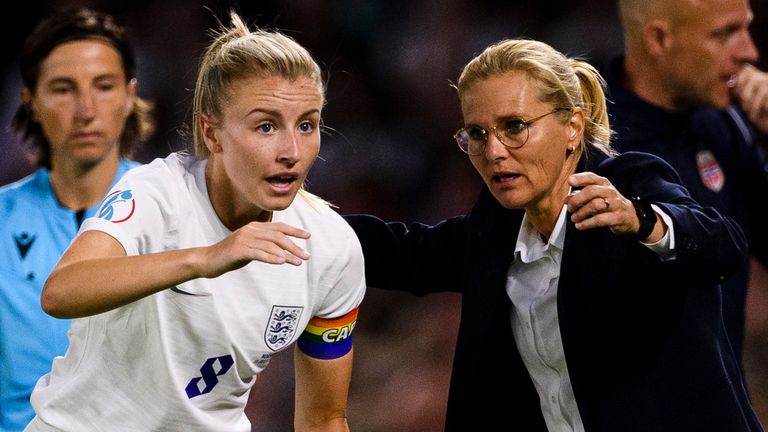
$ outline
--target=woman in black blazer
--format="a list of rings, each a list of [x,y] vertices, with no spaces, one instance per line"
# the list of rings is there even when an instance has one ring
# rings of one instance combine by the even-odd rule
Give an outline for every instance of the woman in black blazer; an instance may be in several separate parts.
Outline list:
[[[432,226],[383,221],[367,215],[346,216],[361,240],[366,260],[366,275],[369,286],[422,294],[443,291],[462,292],[461,318],[449,395],[446,431],[697,431],[762,431],[751,407],[722,324],[719,283],[737,270],[746,256],[745,238],[738,226],[713,209],[700,207],[687,193],[674,170],[659,158],[639,152],[617,156],[610,146],[611,135],[601,77],[589,64],[568,58],[544,43],[528,40],[504,40],[488,48],[466,65],[457,83],[465,125],[454,137],[486,184],[471,212]]]

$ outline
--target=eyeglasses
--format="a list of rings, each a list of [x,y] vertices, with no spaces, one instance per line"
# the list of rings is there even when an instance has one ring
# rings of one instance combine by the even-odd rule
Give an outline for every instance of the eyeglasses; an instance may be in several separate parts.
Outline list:
[[[529,135],[529,128],[535,122],[549,115],[559,111],[571,111],[571,108],[563,108],[561,107],[534,118],[528,120],[524,120],[519,118],[512,118],[504,120],[500,125],[494,126],[490,129],[501,143],[508,148],[516,149],[521,147],[527,142]],[[459,129],[453,136],[461,150],[470,155],[480,155],[485,149],[489,135],[489,131],[479,126],[469,126]]]

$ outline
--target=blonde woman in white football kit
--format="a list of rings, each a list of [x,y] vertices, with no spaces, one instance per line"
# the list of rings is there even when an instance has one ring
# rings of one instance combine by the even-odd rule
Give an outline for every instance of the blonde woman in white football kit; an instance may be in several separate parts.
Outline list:
[[[73,318],[68,354],[55,360],[51,372],[40,379],[31,400],[37,414],[27,431],[250,431],[250,422],[243,413],[251,387],[274,353],[298,341],[295,353],[296,389],[295,430],[347,431],[346,407],[352,364],[351,334],[365,289],[361,248],[352,230],[325,202],[300,188],[319,151],[324,88],[318,65],[304,48],[279,32],[251,31],[234,12],[231,26],[218,33],[202,59],[195,92],[193,120],[195,156],[176,153],[136,169],[120,181],[105,198],[97,216],[88,220],[45,284],[41,305],[52,316]]]

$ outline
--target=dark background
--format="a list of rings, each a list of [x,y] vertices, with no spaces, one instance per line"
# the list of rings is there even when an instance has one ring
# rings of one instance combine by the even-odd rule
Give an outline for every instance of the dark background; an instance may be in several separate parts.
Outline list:
[[[110,13],[127,26],[137,49],[139,95],[155,101],[159,128],[153,140],[135,156],[142,163],[190,145],[180,130],[188,120],[198,58],[210,40],[207,29],[217,27],[217,18],[227,22],[227,12],[233,7],[254,26],[280,29],[308,48],[320,63],[328,80],[328,103],[323,114],[326,130],[320,156],[310,175],[308,189],[337,204],[340,213],[368,212],[390,219],[431,222],[468,210],[480,186],[480,179],[450,137],[461,124],[458,100],[451,86],[463,64],[488,45],[503,38],[523,36],[542,40],[567,54],[582,56],[599,67],[622,50],[622,37],[614,0],[579,1],[403,0],[331,0],[223,2],[194,2],[178,0],[130,1],[18,1],[13,25],[3,26],[0,71],[0,125],[7,126],[19,102],[20,80],[16,58],[25,37],[42,17],[64,7],[79,5],[95,7]],[[446,294],[422,298],[370,289],[362,306],[355,337],[355,365],[349,403],[349,423],[355,431],[441,431],[459,310],[458,296]],[[293,392],[292,355],[287,351],[277,356],[255,385],[248,410],[254,431],[292,431]],[[749,388],[764,423],[768,424],[768,283],[762,268],[758,268],[750,289],[745,365]],[[15,135],[4,128],[0,132],[0,185],[16,180],[32,172]],[[760,51],[768,54],[768,0],[752,1],[755,18],[752,32]],[[764,57],[759,64],[766,69]]]

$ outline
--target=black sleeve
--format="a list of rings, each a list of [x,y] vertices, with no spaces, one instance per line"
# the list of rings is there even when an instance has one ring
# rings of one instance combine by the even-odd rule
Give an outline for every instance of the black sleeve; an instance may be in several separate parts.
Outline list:
[[[762,136],[762,144],[759,140],[748,146],[747,156],[743,162],[744,169],[742,174],[746,176],[741,198],[744,202],[745,209],[749,235],[748,242],[750,246],[750,252],[764,265],[768,267],[768,222],[768,168],[764,145],[768,146],[768,137]]]
[[[672,218],[674,226],[676,259],[661,264],[667,266],[674,266],[674,270],[691,279],[712,285],[719,283],[736,272],[747,258],[747,247],[745,235],[738,224],[711,207],[702,207],[692,199],[683,185],[677,172],[666,162],[660,158],[649,154],[637,152],[628,152],[616,158],[611,159],[601,164],[600,168],[625,197],[638,196],[654,203]]]
[[[354,230],[360,240],[364,253],[366,278],[368,286],[390,290],[405,291],[421,296],[429,293],[449,291],[457,292],[461,290],[465,247],[464,217],[458,217],[446,220],[434,226],[417,223],[407,225],[400,222],[385,222],[375,216],[367,215],[345,215],[344,217]]]

